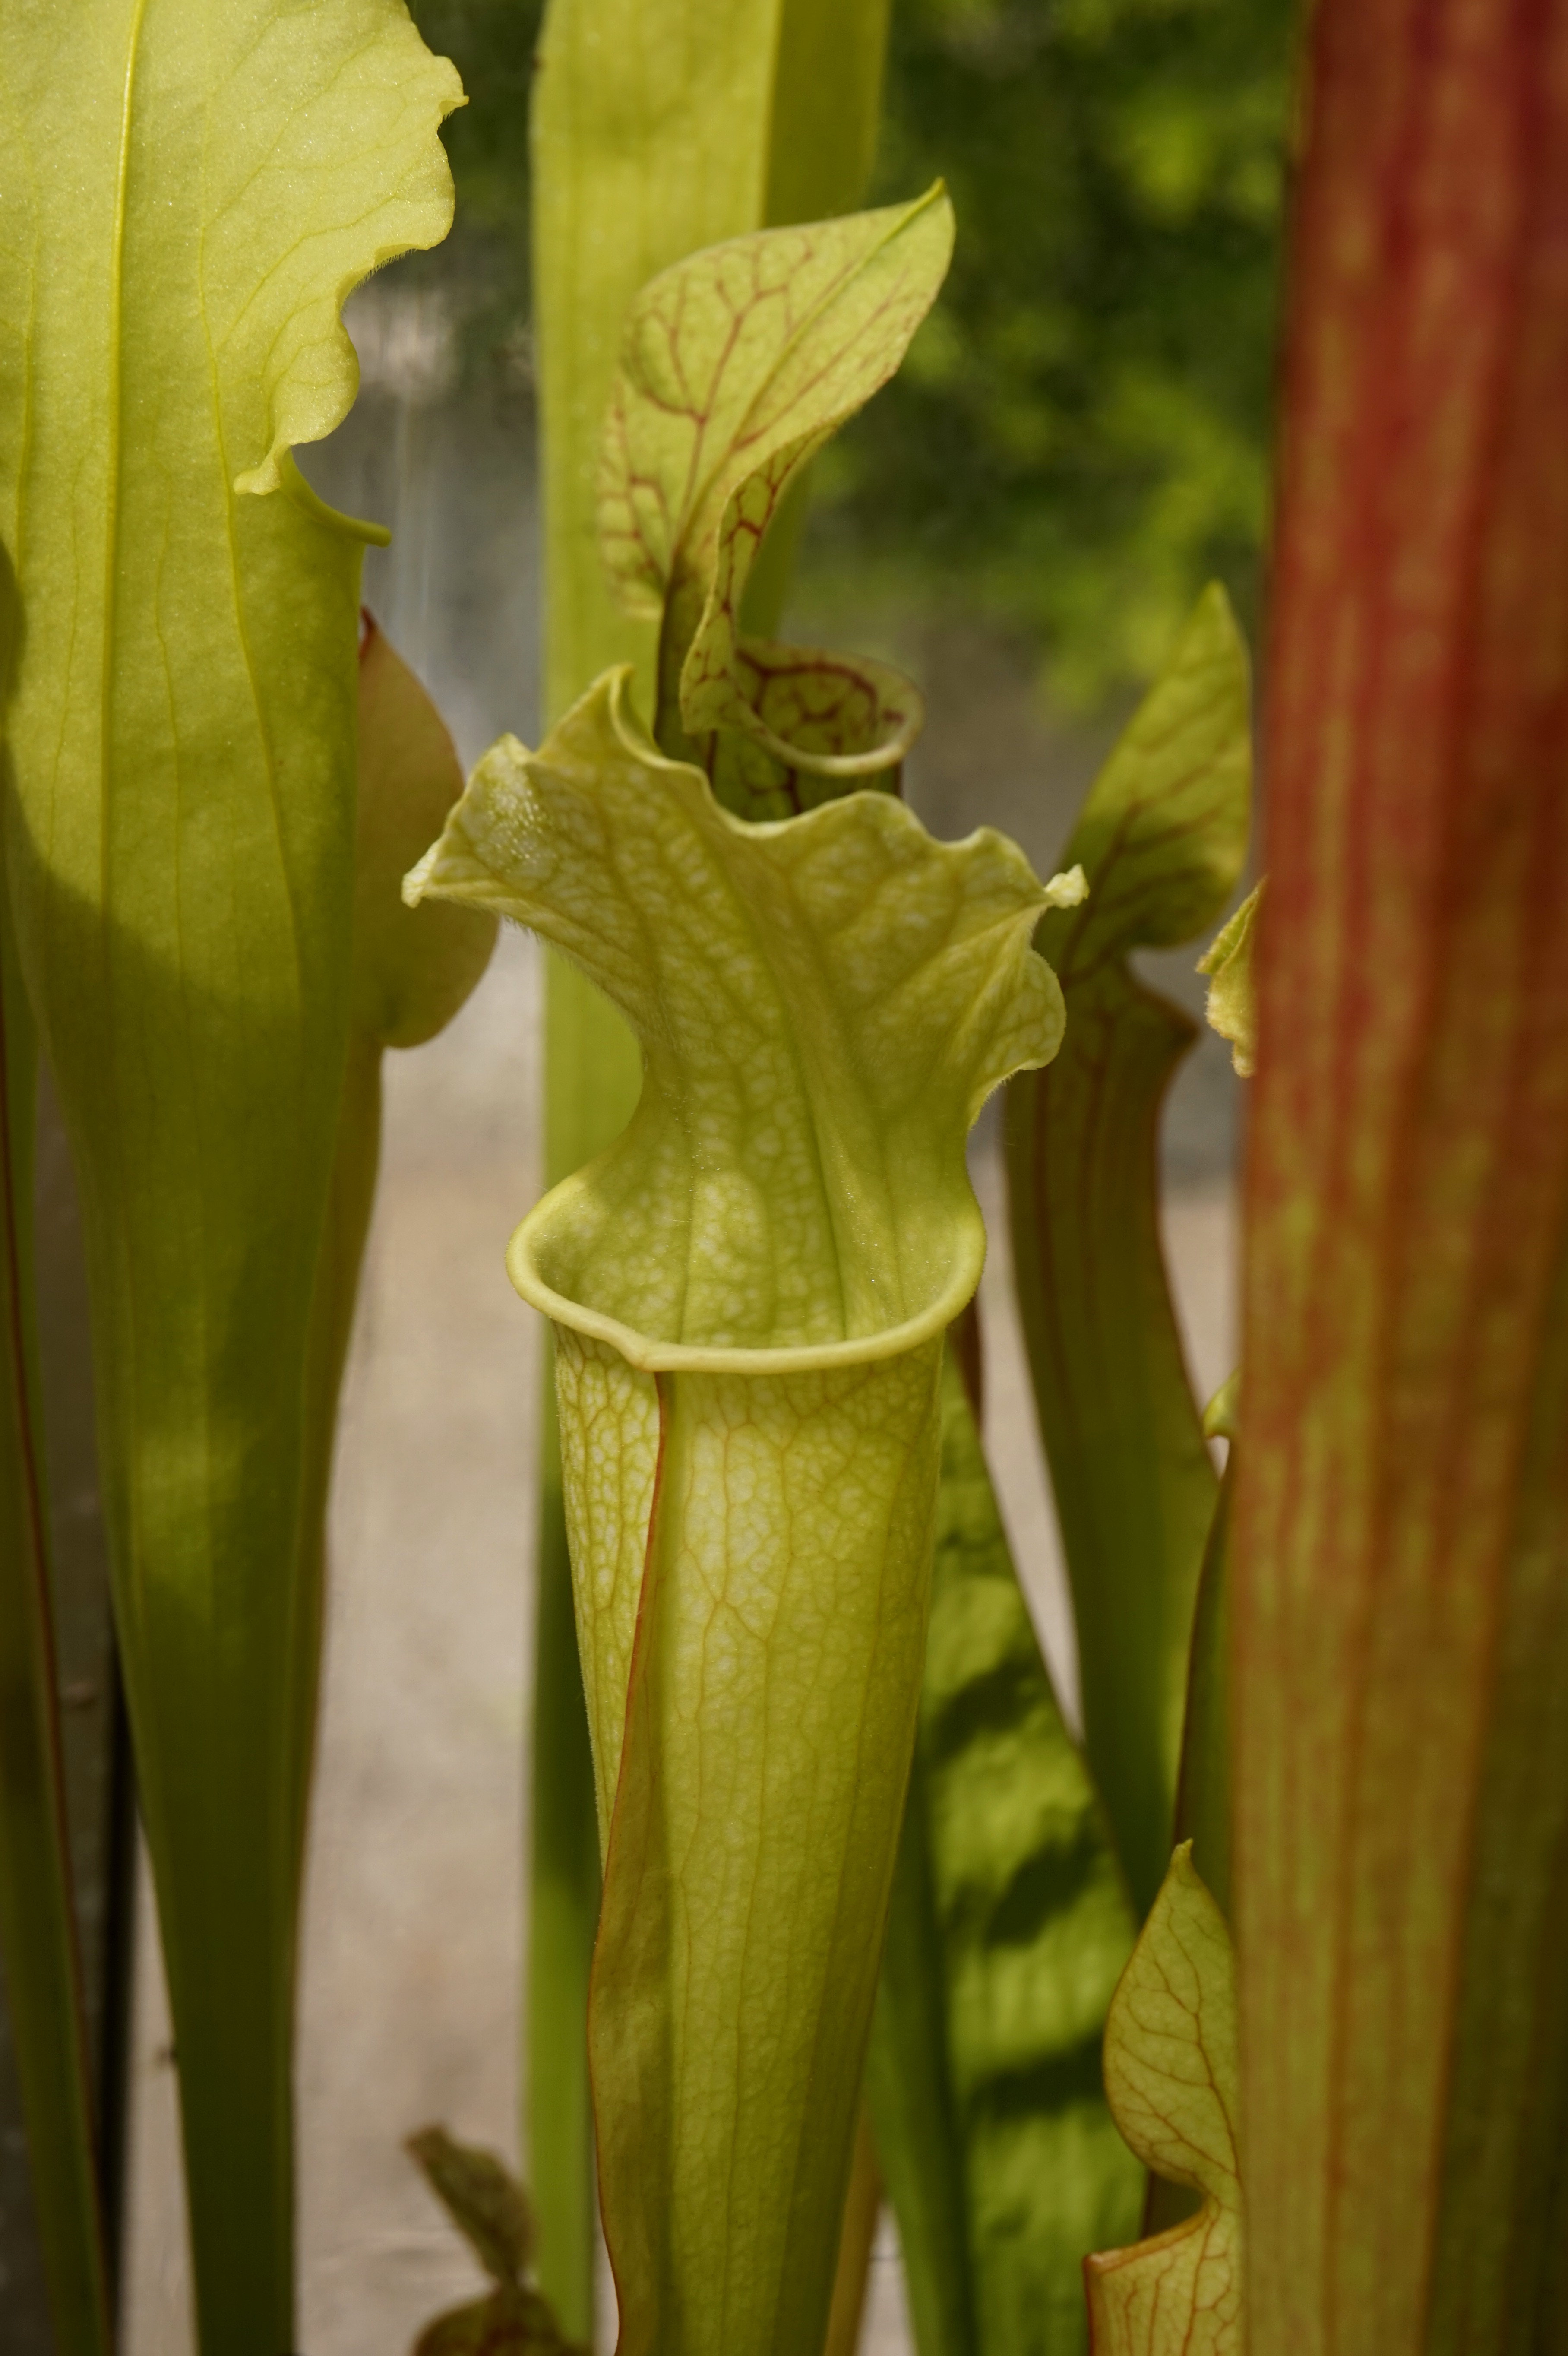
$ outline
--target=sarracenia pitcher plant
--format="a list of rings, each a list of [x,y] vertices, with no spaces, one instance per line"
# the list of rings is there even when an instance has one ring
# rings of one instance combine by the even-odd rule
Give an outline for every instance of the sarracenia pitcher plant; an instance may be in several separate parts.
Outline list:
[[[589,2018],[605,2225],[620,2295],[624,2350],[821,2344],[923,1671],[941,1442],[938,1381],[944,1332],[975,1291],[985,1244],[963,1149],[983,1098],[1014,1070],[1048,1062],[1061,1036],[1061,991],[1028,943],[1042,910],[1083,896],[1079,875],[1045,889],[999,836],[940,847],[887,791],[920,718],[915,691],[884,665],[749,638],[739,622],[746,574],[791,479],[833,428],[890,373],[940,280],[952,232],[937,193],[909,208],[737,241],[665,273],[635,305],[607,428],[601,519],[611,577],[661,615],[656,742],[636,721],[625,669],[597,681],[531,756],[511,739],[490,753],[409,891],[460,898],[530,924],[617,1004],[643,1048],[644,1094],[621,1140],[549,1194],[512,1241],[513,1281],[554,1323],[563,1482],[606,1872]]]
[[[939,1453],[943,1336],[978,1281],[985,1237],[964,1164],[965,1138],[985,1096],[1013,1070],[1048,1061],[1061,1039],[1061,993],[1028,941],[1042,909],[1082,888],[1075,878],[1042,889],[1017,849],[990,832],[944,847],[891,796],[859,793],[793,819],[750,826],[720,809],[701,771],[663,755],[636,723],[623,672],[597,683],[533,755],[506,739],[488,755],[409,891],[457,897],[528,922],[607,991],[643,1043],[645,1082],[634,1120],[612,1150],[549,1194],[512,1239],[512,1280],[554,1323],[567,1512],[606,1864],[591,2017],[602,2191],[626,2350],[820,2347],[923,1668]]]

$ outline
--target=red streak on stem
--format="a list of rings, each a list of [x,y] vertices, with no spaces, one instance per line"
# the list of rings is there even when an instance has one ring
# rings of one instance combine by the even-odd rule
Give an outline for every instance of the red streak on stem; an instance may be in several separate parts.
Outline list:
[[[1568,0],[1318,0],[1312,37],[1309,130],[1296,211],[1265,729],[1270,894],[1260,952],[1260,1045],[1247,1186],[1244,1451],[1237,1504],[1234,1617],[1236,1825],[1252,2356],[1391,2356],[1503,2346],[1507,2319],[1541,2312],[1554,2233],[1534,2159],[1568,2124],[1568,2037],[1551,2030],[1549,1948],[1568,1858]]]

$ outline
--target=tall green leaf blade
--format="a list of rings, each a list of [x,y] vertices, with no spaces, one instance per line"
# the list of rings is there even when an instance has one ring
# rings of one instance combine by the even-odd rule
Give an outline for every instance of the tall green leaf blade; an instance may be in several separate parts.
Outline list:
[[[1563,2347],[1568,2104],[1568,493],[1560,426],[1568,399],[1568,284],[1561,267],[1568,177],[1565,13],[1326,3],[1311,20],[1310,115],[1298,201],[1268,673],[1269,882],[1257,937],[1258,1045],[1249,1144],[1242,1441],[1232,1548],[1236,1906],[1243,2040],[1250,2343],[1257,2356],[1490,2356]]]
[[[630,660],[652,684],[656,631],[619,612],[604,572],[597,534],[598,455],[625,315],[639,286],[685,254],[775,220],[816,218],[859,201],[874,144],[888,0],[851,0],[827,12],[817,0],[550,0],[530,117],[534,195],[533,260],[544,519],[546,718],[555,720],[604,668]],[[549,1386],[541,1432],[526,2130],[540,2223],[540,2278],[575,2336],[591,2333],[595,2213],[585,2035],[587,1982],[599,1890],[598,1845],[571,1593],[553,1395]],[[606,1147],[636,1100],[640,1061],[624,1023],[573,967],[550,957],[546,983],[546,1172],[552,1184]],[[789,551],[775,532],[755,590],[758,611],[780,601]],[[830,42],[835,70],[827,93],[812,67]]]
[[[950,1356],[944,1381],[942,1477],[930,1627],[917,1740],[869,2072],[879,2149],[901,2227],[912,2316],[923,2356],[1062,2356],[1085,2343],[1082,2254],[1136,2231],[1144,2177],[1114,2127],[1101,2085],[1101,2032],[1135,1933],[1124,1885],[1091,1779],[1061,1717],[1008,1551],[968,1405]]]
[[[850,212],[862,204],[874,164],[891,4],[884,0],[783,0],[774,59],[764,202],[758,226],[810,221]]]
[[[346,290],[390,254],[444,234],[452,190],[436,129],[460,95],[452,69],[428,56],[397,0],[327,0],[305,11],[272,0],[92,0],[70,11],[9,10],[0,21],[5,242],[0,266],[0,531],[16,569],[23,638],[6,725],[16,773],[6,809],[8,883],[27,986],[60,1094],[81,1186],[118,1626],[176,2026],[199,2328],[213,2356],[273,2356],[293,2341],[290,2071],[302,1719],[298,1707],[301,1519],[308,1474],[304,1388],[348,1021],[357,581],[364,530],[326,510],[297,477],[289,444],[328,430],[352,401],[356,364],[336,314]]]
[[[35,1360],[30,1211],[37,1062],[32,1027],[6,921],[0,914],[0,1333],[4,1337],[0,1393],[0,1943],[49,2308],[59,2356],[109,2356],[112,2333],[95,2155],[89,2054],[72,1891],[60,1737],[42,1443]]]
[[[1189,1018],[1138,982],[1126,963],[1131,951],[1186,941],[1220,912],[1240,873],[1247,833],[1250,750],[1246,657],[1221,591],[1211,588],[1092,790],[1064,857],[1083,863],[1091,887],[1084,906],[1046,919],[1040,947],[1060,970],[1070,1015],[1065,1050],[1049,1072],[1016,1083],[1008,1106],[1010,1211],[1020,1306],[1076,1612],[1087,1752],[1140,1914],[1151,1904],[1169,1856],[1194,1591],[1217,1491],[1172,1310],[1157,1225],[1157,1122],[1165,1087],[1195,1033]]]

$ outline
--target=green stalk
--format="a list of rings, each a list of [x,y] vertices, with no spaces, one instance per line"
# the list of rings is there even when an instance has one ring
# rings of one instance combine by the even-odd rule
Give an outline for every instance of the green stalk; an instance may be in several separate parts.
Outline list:
[[[49,2306],[59,2356],[108,2356],[112,2334],[95,2156],[87,2033],[72,1891],[59,1712],[47,1510],[35,1352],[30,1213],[37,1064],[35,1039],[7,923],[0,916],[0,1942]]]
[[[1069,1014],[1063,1053],[1048,1072],[1027,1076],[1009,1090],[1008,1143],[1010,1210],[1020,1309],[1074,1603],[1083,1680],[1085,1745],[1140,1918],[1160,1888],[1170,1856],[1193,1604],[1217,1488],[1183,1357],[1158,1233],[1157,1127],[1165,1088],[1196,1033],[1190,1019],[1136,979],[1130,953],[1187,941],[1218,916],[1240,872],[1246,841],[1250,758],[1246,656],[1221,591],[1206,591],[1170,659],[1095,782],[1064,855],[1085,867],[1091,887],[1084,905],[1047,918],[1040,944],[1061,975]]]
[[[629,661],[650,693],[656,630],[615,605],[598,549],[596,487],[603,427],[629,304],[645,281],[687,254],[772,220],[824,217],[855,204],[870,170],[889,0],[858,0],[835,9],[810,0],[554,0],[546,19],[530,127],[534,180],[534,273],[544,530],[546,718],[556,720],[599,671]],[[541,1419],[525,2145],[539,2226],[539,2281],[571,2336],[591,2337],[595,2211],[585,2023],[600,1873],[587,1731],[573,1617],[553,1402]],[[605,1148],[624,1125],[637,1096],[640,1059],[622,1018],[576,970],[551,954],[546,972],[545,1166],[551,1186]],[[772,550],[763,605],[783,603],[782,542]],[[831,42],[834,72],[815,70]]]

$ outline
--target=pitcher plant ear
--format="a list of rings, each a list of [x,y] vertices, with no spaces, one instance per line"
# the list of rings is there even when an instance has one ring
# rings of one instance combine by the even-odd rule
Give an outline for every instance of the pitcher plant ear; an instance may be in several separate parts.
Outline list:
[[[977,1282],[985,1237],[965,1165],[965,1136],[983,1100],[1013,1069],[1051,1057],[1061,1036],[1061,992],[1029,941],[1049,896],[1015,847],[989,830],[944,847],[891,798],[857,794],[782,824],[750,826],[720,809],[700,772],[662,755],[630,716],[624,673],[598,682],[534,755],[506,739],[480,764],[463,803],[408,886],[496,908],[538,929],[613,999],[643,1044],[644,1094],[623,1137],[529,1214],[507,1256],[514,1283],[554,1321],[567,1514],[606,1862],[591,2017],[604,2222],[621,2299],[622,2349],[820,2351],[922,1674],[940,1447],[939,1376],[944,1331]]]

